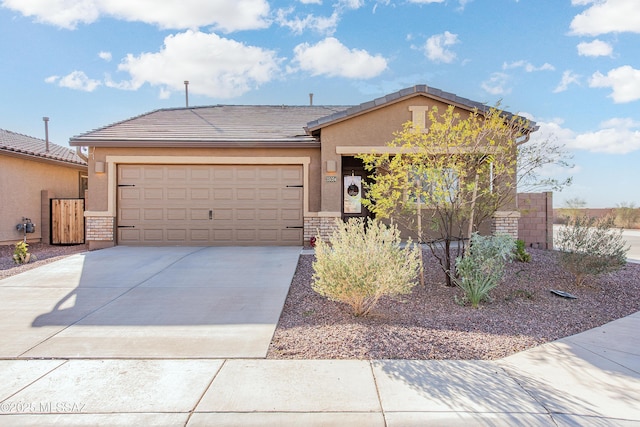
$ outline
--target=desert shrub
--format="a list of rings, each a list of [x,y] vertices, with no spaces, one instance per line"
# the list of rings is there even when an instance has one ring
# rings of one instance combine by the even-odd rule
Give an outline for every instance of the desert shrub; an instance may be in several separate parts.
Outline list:
[[[28,251],[28,242],[20,241],[16,243],[14,248],[13,259],[16,264],[22,264],[30,262],[31,255]]]
[[[626,255],[629,249],[622,237],[622,230],[614,228],[614,221],[611,217],[601,218],[595,218],[584,216],[579,216],[570,219],[567,225],[559,228],[555,241],[555,247],[560,251],[559,260],[562,267],[574,275],[576,285],[581,286],[587,277],[600,275],[618,270],[626,264]]]
[[[635,207],[635,203],[628,203],[624,202],[617,205],[618,206],[614,209],[615,215],[615,224],[623,228],[633,228],[640,218],[640,208]]]
[[[515,243],[515,259],[520,262],[528,262],[531,260],[531,256],[526,250],[524,241],[520,239],[518,239]]]
[[[400,233],[395,225],[388,226],[376,220],[351,219],[347,222],[337,221],[336,228],[332,234],[328,243],[318,238],[315,250],[316,260],[313,264],[314,273],[312,286],[313,290],[331,300],[348,304],[355,316],[366,316],[382,297],[409,293],[415,284],[419,267],[419,255],[420,247],[409,243],[401,247]]]
[[[470,247],[465,256],[456,258],[456,267],[457,275],[455,282],[464,292],[464,300],[469,302],[476,309],[480,302],[488,298],[488,293],[499,284],[503,276],[506,264],[514,257],[515,241],[511,236],[504,234],[499,234],[491,236],[481,236],[474,232],[471,238]]]

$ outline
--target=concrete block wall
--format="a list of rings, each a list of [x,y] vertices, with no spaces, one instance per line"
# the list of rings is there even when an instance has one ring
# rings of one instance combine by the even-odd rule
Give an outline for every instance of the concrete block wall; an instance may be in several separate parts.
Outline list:
[[[517,196],[517,205],[521,215],[518,227],[518,238],[524,241],[526,246],[543,249],[553,249],[553,192],[543,192],[541,193],[519,193]]]
[[[491,226],[491,234],[507,234],[515,238],[519,237],[518,236],[518,228],[520,213],[513,211],[496,211],[492,217]]]

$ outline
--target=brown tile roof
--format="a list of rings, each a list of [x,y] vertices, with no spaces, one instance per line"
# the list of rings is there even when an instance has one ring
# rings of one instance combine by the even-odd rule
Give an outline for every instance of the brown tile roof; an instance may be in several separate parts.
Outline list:
[[[26,157],[34,157],[43,160],[66,163],[76,165],[86,166],[86,162],[78,156],[75,150],[49,142],[49,152],[46,151],[46,141],[42,139],[32,137],[2,129],[0,129],[0,153],[5,152]]]
[[[146,146],[179,143],[183,146],[205,144],[223,144],[228,143],[236,145],[244,143],[288,144],[316,142],[316,139],[306,133],[304,126],[310,121],[345,110],[348,106],[272,106],[238,105],[218,105],[198,107],[160,109],[71,138],[70,145],[74,146],[127,145]]]
[[[455,94],[425,85],[416,85],[358,105],[351,107],[328,116],[322,117],[308,123],[307,128],[311,131],[315,131],[331,123],[344,120],[349,118],[380,107],[417,94],[440,100],[448,104],[454,105],[469,110],[477,110],[480,112],[486,112],[491,108],[485,104],[470,100],[466,98],[460,97]],[[532,132],[538,128],[534,122],[530,122],[528,127]],[[502,111],[505,117],[510,118],[515,115],[506,111]]]

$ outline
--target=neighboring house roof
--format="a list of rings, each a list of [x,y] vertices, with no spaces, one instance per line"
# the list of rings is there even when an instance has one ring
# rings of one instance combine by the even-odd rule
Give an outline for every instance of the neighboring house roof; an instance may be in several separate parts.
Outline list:
[[[32,137],[2,129],[0,129],[0,154],[5,154],[40,161],[52,162],[60,164],[61,163],[69,165],[86,167],[86,162],[79,156],[75,150],[49,142],[49,149],[47,152],[46,141],[41,139]]]
[[[447,103],[470,111],[477,110],[480,112],[487,112],[491,108],[485,104],[460,97],[452,93],[443,91],[426,85],[416,85],[387,95],[368,102],[363,103],[307,123],[307,128],[310,133],[334,123],[345,120],[372,110],[380,108],[403,99],[417,95],[421,95]],[[528,127],[529,131],[534,131],[538,128],[534,122],[530,122]],[[516,115],[503,111],[504,116],[509,119]]]
[[[310,121],[345,110],[348,106],[262,106],[240,105],[217,105],[211,106],[161,109],[97,129],[72,138],[69,144],[73,146],[154,146],[173,145],[177,142],[186,147],[193,146],[250,146],[261,144],[272,146],[291,146],[300,143],[307,146],[318,141],[305,132],[304,125]]]

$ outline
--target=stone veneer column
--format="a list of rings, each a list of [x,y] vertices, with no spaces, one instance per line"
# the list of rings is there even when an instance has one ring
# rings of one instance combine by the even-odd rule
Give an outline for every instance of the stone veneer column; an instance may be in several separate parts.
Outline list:
[[[114,218],[109,216],[85,216],[86,224],[86,240],[90,245],[90,250],[92,247],[99,248],[113,246],[114,238]]]
[[[518,221],[520,217],[520,212],[514,211],[496,211],[492,217],[491,224],[491,233],[494,234],[498,234],[498,233],[511,235],[514,239],[518,239]]]
[[[340,218],[337,214],[327,213],[321,213],[313,214],[304,217],[304,230],[303,239],[305,245],[309,243],[311,237],[319,236],[324,241],[328,241],[333,231],[336,227],[336,219]]]

